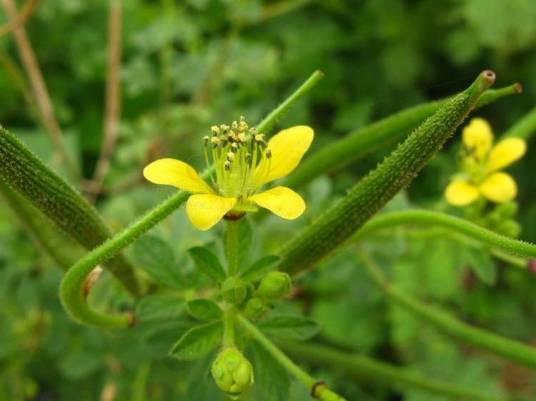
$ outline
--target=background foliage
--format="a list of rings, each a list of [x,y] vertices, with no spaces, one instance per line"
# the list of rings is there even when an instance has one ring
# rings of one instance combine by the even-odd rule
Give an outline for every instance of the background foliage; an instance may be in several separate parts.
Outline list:
[[[200,142],[210,125],[244,116],[256,122],[317,67],[325,72],[326,78],[285,117],[284,126],[305,122],[316,129],[315,149],[365,124],[422,101],[447,96],[464,87],[483,67],[495,70],[502,86],[519,80],[525,88],[524,95],[505,99],[477,112],[489,119],[498,135],[534,106],[536,93],[536,3],[529,0],[377,1],[330,1],[132,0],[123,3],[122,111],[120,133],[98,206],[112,227],[119,230],[171,192],[144,184],[140,171],[147,162],[165,154],[203,167]],[[109,400],[113,392],[119,400],[217,400],[220,395],[204,374],[211,359],[186,365],[163,355],[186,327],[180,310],[165,308],[167,293],[154,295],[138,306],[143,321],[130,334],[118,336],[81,327],[68,320],[59,303],[56,291],[63,271],[35,247],[6,204],[1,203],[0,216],[0,400]],[[453,342],[385,300],[361,267],[354,249],[348,249],[322,265],[315,273],[298,283],[297,306],[320,324],[319,341],[405,365],[428,376],[497,393],[510,389],[529,396],[536,392],[534,374],[488,354]],[[502,265],[449,236],[399,232],[368,238],[365,243],[385,266],[391,266],[390,277],[398,288],[421,299],[438,302],[466,321],[536,345],[535,277]],[[26,26],[46,81],[72,157],[77,159],[85,179],[91,179],[101,147],[106,61],[108,3],[104,1],[61,0],[39,3]],[[182,213],[176,213],[128,251],[149,280],[183,292],[196,285],[194,267],[185,250],[214,240],[214,235],[193,230]],[[52,147],[36,117],[36,109],[11,36],[0,37],[0,121],[53,166]],[[322,176],[302,190],[308,201],[308,213],[292,224],[270,218],[257,226],[253,253],[270,252],[316,215],[384,156],[381,151],[336,173]],[[417,205],[450,211],[440,196],[454,169],[456,144],[452,144],[425,169],[409,190],[390,203],[391,210]],[[353,400],[445,400],[442,396],[350,380],[326,367],[311,366]],[[534,158],[526,157],[512,169],[520,188],[519,200],[523,239],[536,241],[536,206],[531,196],[536,190]],[[268,393],[270,379],[257,378],[259,385],[250,400],[306,400],[309,396],[298,386],[288,385],[286,375],[279,375],[280,392]],[[125,305],[125,295],[116,295],[114,280],[103,280],[92,294],[94,303]],[[254,360],[276,373],[278,366],[260,349],[251,349]],[[487,283],[476,279],[470,265],[488,266]]]

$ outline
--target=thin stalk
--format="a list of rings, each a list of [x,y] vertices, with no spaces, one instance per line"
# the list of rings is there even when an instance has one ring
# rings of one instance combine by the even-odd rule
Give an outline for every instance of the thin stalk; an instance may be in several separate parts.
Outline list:
[[[56,158],[60,163],[64,161],[70,171],[75,177],[78,171],[78,167],[71,159],[63,141],[62,131],[55,115],[53,105],[49,95],[48,90],[31,44],[24,27],[16,23],[18,15],[14,0],[2,0],[3,7],[10,21],[14,21],[15,23],[12,30],[15,41],[22,63],[31,83],[34,96],[41,115],[42,121],[51,140],[54,146]]]
[[[422,322],[430,324],[440,331],[457,339],[489,351],[517,363],[536,370],[536,349],[527,345],[469,325],[458,320],[439,308],[424,304],[391,286],[380,268],[372,258],[371,256],[364,252],[360,252],[366,268],[374,282],[383,290],[389,301],[406,310],[419,318]]]
[[[521,138],[527,140],[531,138],[536,132],[536,107],[535,107],[519,120],[504,133],[502,137],[516,137]]]
[[[322,382],[317,380],[310,375],[298,366],[261,332],[257,327],[242,316],[238,314],[237,319],[239,323],[267,352],[271,354],[274,359],[309,390],[312,397],[324,401],[345,401],[345,399],[332,391]]]
[[[324,77],[324,73],[318,70],[317,70],[283,102],[260,122],[256,127],[257,131],[260,133],[268,133],[274,125],[282,118],[295,102],[313,87]]]
[[[228,220],[226,227],[226,239],[225,243],[226,249],[226,253],[228,264],[228,269],[227,273],[229,277],[236,275],[239,269],[239,222],[237,221]]]
[[[502,250],[511,254],[527,258],[536,258],[536,245],[501,235],[464,219],[438,212],[423,210],[408,210],[406,211],[385,213],[377,216],[366,223],[353,237],[354,240],[359,240],[366,237],[372,233],[377,231],[402,225],[424,225],[428,227],[433,226],[440,226],[467,236],[492,247]]]
[[[225,310],[223,321],[223,338],[222,342],[224,348],[231,347],[235,345],[235,328],[236,310],[232,306]]]
[[[317,176],[339,169],[366,156],[379,149],[395,143],[405,138],[410,130],[417,126],[428,117],[445,105],[451,98],[421,104],[408,108],[379,120],[367,126],[354,130],[341,139],[323,147],[305,159],[293,173],[284,181],[284,185],[294,188],[305,185]],[[501,98],[509,95],[521,93],[521,87],[518,83],[503,88],[489,89],[484,92],[475,107],[480,108]]]
[[[105,103],[105,113],[103,127],[103,137],[101,150],[99,158],[96,164],[94,175],[92,181],[88,183],[88,191],[90,199],[94,201],[101,191],[104,180],[109,169],[111,159],[118,134],[121,109],[120,80],[121,60],[122,47],[121,42],[122,9],[121,0],[111,0],[109,4],[108,39],[108,50],[107,73]]]
[[[367,383],[371,380],[382,385],[421,389],[432,393],[469,400],[494,401],[505,401],[505,397],[494,396],[474,389],[428,378],[416,372],[373,359],[362,354],[354,354],[318,344],[309,344],[291,341],[286,341],[279,344],[282,349],[292,355],[310,362],[328,366],[345,375]]]
[[[95,266],[99,265],[112,258],[132,243],[138,238],[156,225],[182,205],[190,195],[182,191],[178,191],[158,205],[129,227],[117,234],[88,253],[72,266],[64,276],[60,285],[60,297],[63,307],[72,318],[81,323],[106,329],[117,329],[126,328],[135,323],[135,319],[131,313],[121,315],[104,313],[94,310],[87,304],[83,289],[87,278]],[[297,90],[298,94],[294,93],[284,103],[286,107],[279,107],[277,112],[272,112],[261,124],[261,128],[271,126],[280,118],[282,113],[286,110],[312,87],[311,78],[308,79],[307,91],[303,89],[304,84]],[[208,179],[212,173],[212,168],[202,175],[203,179]],[[318,82],[318,77],[314,82]]]

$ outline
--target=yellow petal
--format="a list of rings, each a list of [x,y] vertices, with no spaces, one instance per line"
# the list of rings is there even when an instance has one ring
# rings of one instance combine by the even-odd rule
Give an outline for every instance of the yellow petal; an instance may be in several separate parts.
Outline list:
[[[513,178],[507,174],[502,172],[498,172],[490,175],[479,187],[480,192],[488,199],[497,203],[502,203],[514,199],[517,193],[517,187]]]
[[[491,127],[487,121],[481,118],[473,118],[468,125],[463,128],[463,142],[466,148],[474,152],[478,158],[483,158],[491,148],[493,141],[493,135]]]
[[[249,200],[283,218],[290,220],[295,219],[303,213],[306,207],[305,203],[301,196],[289,188],[281,186],[279,186],[249,197]]]
[[[447,187],[445,192],[445,196],[448,202],[449,203],[456,206],[464,206],[469,204],[476,200],[479,196],[479,192],[477,188],[468,182],[466,181],[458,180],[450,183]]]
[[[189,197],[186,206],[186,212],[189,219],[195,228],[202,230],[208,230],[222,219],[225,214],[233,208],[236,203],[236,199],[223,197],[213,194],[196,194]]]
[[[301,160],[306,151],[308,150],[313,140],[314,134],[313,129],[307,126],[295,126],[281,131],[270,139],[267,147],[271,152],[271,159],[265,161],[258,166],[255,172],[255,183],[259,186],[265,183],[278,179],[287,175],[294,170]]]
[[[488,161],[488,167],[489,171],[496,171],[505,167],[511,164],[522,157],[525,154],[527,146],[525,141],[519,138],[508,138],[503,140],[502,140],[493,147],[490,153]]]
[[[199,176],[193,167],[188,164],[176,159],[164,158],[155,161],[146,166],[143,171],[144,177],[152,183],[164,185],[169,185],[191,193],[211,193],[212,191],[208,184]]]

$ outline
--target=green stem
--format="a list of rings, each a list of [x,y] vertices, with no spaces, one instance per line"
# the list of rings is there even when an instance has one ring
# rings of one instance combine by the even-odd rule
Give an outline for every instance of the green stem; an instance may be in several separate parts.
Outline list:
[[[424,304],[391,286],[381,270],[374,260],[367,253],[361,252],[366,267],[371,277],[382,290],[390,301],[418,317],[421,321],[426,322],[434,326],[439,330],[453,337],[489,351],[515,362],[536,370],[536,349],[514,340],[508,339],[485,330],[473,327],[456,319],[439,308]]]
[[[260,122],[256,127],[257,131],[261,133],[269,132],[270,130],[282,117],[291,107],[294,103],[314,86],[322,79],[324,75],[323,72],[317,70],[298,88],[283,102]]]
[[[225,235],[225,252],[227,257],[228,267],[227,276],[231,277],[236,275],[239,269],[239,221],[228,220],[226,227],[227,229]]]
[[[324,401],[345,401],[345,399],[332,391],[324,384],[314,378],[298,366],[275,345],[253,324],[241,315],[237,315],[237,319],[239,323],[266,351],[272,355],[276,361],[305,386],[311,393],[312,397]]]
[[[536,245],[504,236],[465,220],[457,217],[438,212],[423,210],[408,210],[406,211],[385,213],[377,216],[370,220],[354,235],[353,239],[361,239],[366,237],[376,231],[401,225],[412,225],[441,226],[475,239],[492,247],[497,248],[515,255],[527,258],[536,258]]]
[[[418,173],[443,145],[474,107],[482,93],[493,84],[496,75],[490,71],[483,71],[468,89],[452,98],[448,103],[429,118],[416,130],[389,156],[377,167],[355,185],[344,198],[335,203],[316,219],[316,221],[284,245],[280,251],[281,261],[280,269],[293,274],[306,270],[323,258],[352,236],[357,230],[393,197],[416,177]]]
[[[235,345],[235,330],[236,310],[231,306],[225,311],[223,319],[223,326],[224,324],[223,333],[223,338],[222,342],[224,348],[231,347]]]
[[[96,266],[112,258],[133,242],[140,236],[152,228],[183,204],[188,198],[189,194],[178,190],[176,193],[147,213],[132,225],[88,253],[72,266],[64,276],[60,285],[60,298],[63,306],[69,315],[75,320],[81,323],[106,329],[117,329],[129,327],[134,321],[132,314],[112,315],[93,310],[87,303],[84,294],[84,287],[87,277]],[[319,73],[315,73],[277,109],[261,122],[258,127],[266,130],[275,123],[287,109],[317,83],[319,79]],[[207,179],[211,174],[210,170],[203,174],[202,178]]]
[[[527,140],[531,138],[534,133],[536,133],[536,107],[535,107],[519,120],[504,133],[502,137],[516,137],[521,138]]]
[[[383,147],[401,140],[407,136],[408,132],[445,105],[451,98],[425,103],[406,109],[351,132],[341,139],[323,147],[305,159],[293,173],[284,181],[284,185],[293,188],[303,186],[318,176],[345,166]],[[520,84],[514,84],[507,87],[494,90],[490,89],[484,92],[475,107],[482,107],[505,96],[520,93]]]
[[[446,382],[430,379],[415,372],[367,357],[361,354],[353,354],[317,344],[309,344],[287,341],[280,344],[281,348],[292,355],[313,363],[317,363],[323,366],[329,366],[333,369],[358,380],[367,382],[371,380],[389,386],[398,385],[410,388],[416,388],[435,393],[457,398],[461,397],[468,400],[497,401],[502,401],[507,398],[490,395],[467,387],[455,385]]]

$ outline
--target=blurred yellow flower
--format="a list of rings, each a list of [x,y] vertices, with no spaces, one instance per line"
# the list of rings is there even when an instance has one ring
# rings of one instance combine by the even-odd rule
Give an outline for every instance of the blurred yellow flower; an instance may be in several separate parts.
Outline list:
[[[179,160],[166,158],[155,161],[146,166],[143,172],[145,178],[153,183],[172,186],[191,193],[186,205],[187,216],[193,225],[200,230],[208,230],[224,217],[238,218],[248,211],[256,211],[260,206],[285,219],[295,219],[305,211],[305,203],[301,196],[289,188],[282,186],[278,186],[259,193],[258,191],[264,184],[286,176],[295,169],[310,146],[314,136],[313,130],[307,126],[297,126],[280,131],[266,143],[262,133],[257,133],[254,128],[249,128],[242,116],[239,122],[235,121],[230,126],[224,125],[211,127],[212,135],[204,137],[205,145],[205,156],[208,165],[214,165],[214,172],[211,185],[204,181],[190,165]]]
[[[473,118],[463,131],[463,147],[461,152],[462,172],[454,176],[451,182],[446,188],[445,197],[449,203],[458,206],[468,205],[482,196],[495,203],[503,203],[514,199],[517,193],[517,187],[513,178],[500,170],[520,159],[526,153],[526,143],[520,138],[505,138],[493,146],[493,132],[488,122],[481,118]]]

